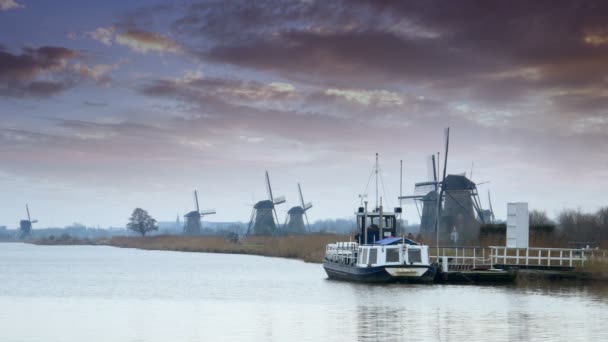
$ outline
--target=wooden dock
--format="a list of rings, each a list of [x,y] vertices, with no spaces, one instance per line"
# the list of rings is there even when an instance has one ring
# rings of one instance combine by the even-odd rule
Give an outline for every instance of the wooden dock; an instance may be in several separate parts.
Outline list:
[[[513,248],[493,246],[489,247],[452,247],[440,246],[430,248],[430,260],[440,265],[440,277],[446,282],[457,282],[474,283],[489,282],[493,283],[506,282],[513,282],[520,271],[527,272],[533,272],[537,276],[543,276],[552,277],[558,275],[564,278],[576,277],[577,274],[583,274],[585,269],[590,262],[599,260],[608,262],[608,251],[593,249],[547,248]]]

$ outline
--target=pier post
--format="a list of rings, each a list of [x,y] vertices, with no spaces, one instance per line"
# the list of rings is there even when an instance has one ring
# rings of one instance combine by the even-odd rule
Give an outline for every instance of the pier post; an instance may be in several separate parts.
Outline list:
[[[475,270],[476,266],[476,248],[473,248],[473,267]]]

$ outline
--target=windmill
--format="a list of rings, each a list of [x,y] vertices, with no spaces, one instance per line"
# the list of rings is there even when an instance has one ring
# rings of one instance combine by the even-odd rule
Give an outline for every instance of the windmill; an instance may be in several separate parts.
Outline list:
[[[304,201],[300,184],[298,182],[298,188],[301,206],[295,206],[289,209],[284,228],[287,233],[292,233],[301,234],[307,231],[310,231],[309,223],[306,211],[313,206],[311,202],[305,203]],[[306,220],[306,227],[304,224],[304,217]]]
[[[461,240],[474,238],[479,223],[489,222],[488,216],[482,208],[476,184],[463,174],[448,174],[447,169],[449,149],[450,130],[448,126],[445,130],[445,141],[444,162],[440,178],[439,163],[439,153],[436,160],[434,155],[430,156],[427,163],[428,181],[415,184],[414,194],[409,196],[400,196],[400,199],[413,200],[415,204],[422,203],[422,207],[420,231],[427,234],[435,232],[439,241],[439,235],[448,236],[455,228],[461,236]]]
[[[35,220],[32,220],[31,218],[28,204],[26,204],[27,220],[21,220],[20,223],[19,235],[19,239],[23,239],[31,235],[33,223],[37,223],[39,221]]]
[[[417,208],[420,201],[422,207],[422,214],[419,213],[421,222],[420,227],[421,233],[427,233],[434,232],[436,225],[438,188],[439,187],[435,155],[430,155],[427,160],[427,181],[416,183],[414,189],[414,195],[400,196],[399,200],[408,200],[413,201]]]
[[[462,174],[447,174],[447,167],[449,147],[449,126],[445,132],[445,159],[441,184],[441,190],[439,194],[438,219],[437,235],[441,234],[445,236],[449,235],[453,230],[457,231],[462,241],[471,241],[477,237],[480,223],[486,223],[486,215],[481,205],[476,183],[466,177],[466,173]]]
[[[285,197],[281,196],[274,198],[270,182],[268,171],[265,172],[266,179],[266,183],[269,199],[260,201],[254,205],[247,231],[247,235],[253,234],[254,235],[270,235],[274,234],[277,228],[278,218],[276,211],[275,206],[286,202]]]
[[[199,206],[197,191],[194,189],[194,198],[195,202],[196,210],[190,212],[185,215],[185,220],[183,233],[186,235],[200,235],[201,231],[201,217],[208,215],[216,214],[216,210],[212,209],[200,211]]]

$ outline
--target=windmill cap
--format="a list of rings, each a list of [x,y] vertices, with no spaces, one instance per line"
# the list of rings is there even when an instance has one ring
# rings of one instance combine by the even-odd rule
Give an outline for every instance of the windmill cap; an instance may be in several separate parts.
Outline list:
[[[305,210],[300,206],[294,206],[288,210],[288,214],[290,215],[299,214],[304,214]]]
[[[255,209],[272,209],[274,206],[273,202],[269,200],[264,200],[257,202],[254,206]]]
[[[199,216],[200,218],[200,213],[196,211],[192,211],[183,216],[188,217],[195,217]]]
[[[445,180],[443,185],[444,191],[457,190],[472,190],[476,188],[476,184],[470,180],[466,176],[460,175],[448,175]]]

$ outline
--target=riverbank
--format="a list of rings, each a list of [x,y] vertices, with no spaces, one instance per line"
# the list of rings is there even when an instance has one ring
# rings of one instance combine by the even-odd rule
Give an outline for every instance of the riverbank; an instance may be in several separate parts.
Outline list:
[[[90,240],[82,240],[71,238],[42,239],[31,241],[31,243],[41,245],[103,245],[124,248],[134,248],[148,250],[158,250],[192,252],[219,253],[244,254],[288,258],[314,263],[321,263],[325,253],[325,246],[329,243],[348,240],[347,236],[331,234],[314,234],[308,235],[284,236],[280,237],[254,236],[243,238],[237,243],[231,242],[222,237],[208,236],[162,236],[140,237],[114,237],[110,239]]]

